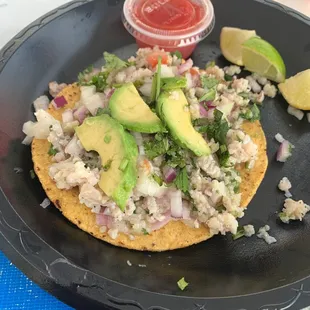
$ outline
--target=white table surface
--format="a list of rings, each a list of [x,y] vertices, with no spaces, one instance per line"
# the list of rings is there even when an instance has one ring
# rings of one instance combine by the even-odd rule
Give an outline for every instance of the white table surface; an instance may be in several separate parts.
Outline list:
[[[0,0],[0,49],[16,34],[33,21],[53,9],[57,7],[66,3],[70,2],[72,0]],[[299,10],[310,17],[310,0],[279,0],[277,1],[292,7]]]

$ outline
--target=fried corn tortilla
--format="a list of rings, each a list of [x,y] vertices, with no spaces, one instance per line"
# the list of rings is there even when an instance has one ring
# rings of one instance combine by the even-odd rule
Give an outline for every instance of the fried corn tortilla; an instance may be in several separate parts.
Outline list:
[[[51,157],[47,154],[51,144],[46,140],[42,140],[34,139],[32,146],[32,155],[35,171],[48,197],[67,219],[76,225],[81,229],[95,237],[111,244],[129,249],[144,251],[161,251],[172,250],[189,246],[206,240],[212,237],[207,227],[203,226],[197,229],[189,227],[180,221],[171,221],[165,226],[159,230],[153,232],[149,235],[137,235],[133,241],[127,235],[120,233],[116,239],[111,239],[107,233],[101,233],[99,228],[96,224],[96,215],[87,207],[79,202],[79,190],[76,188],[69,190],[61,190],[57,188],[55,183],[50,177],[48,173],[49,166],[53,163]],[[245,131],[249,134],[258,147],[258,158],[253,169],[248,170],[243,166],[238,167],[242,180],[240,189],[242,194],[241,206],[245,209],[256,192],[264,176],[268,163],[266,152],[266,139],[262,127],[258,121],[254,123],[245,123],[243,127]],[[73,108],[75,104],[80,98],[80,90],[76,83],[65,88],[59,95],[65,97],[68,103],[65,108]],[[55,110],[51,104],[48,111],[54,118],[60,120],[64,109]]]

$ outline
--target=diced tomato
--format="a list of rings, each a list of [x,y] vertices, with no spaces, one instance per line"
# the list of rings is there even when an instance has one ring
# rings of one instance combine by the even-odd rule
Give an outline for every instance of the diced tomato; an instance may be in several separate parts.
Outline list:
[[[196,69],[192,68],[190,70],[190,74],[194,76],[194,75],[198,75],[199,73]]]
[[[147,62],[153,67],[155,67],[158,63],[158,58],[161,57],[161,63],[163,64],[167,64],[168,62],[168,57],[167,53],[158,51],[160,52],[153,52],[148,55],[147,56]]]

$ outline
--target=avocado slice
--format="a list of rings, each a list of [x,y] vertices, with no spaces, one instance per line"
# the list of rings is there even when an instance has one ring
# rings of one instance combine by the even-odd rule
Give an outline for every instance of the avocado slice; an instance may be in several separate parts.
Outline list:
[[[103,190],[106,195],[112,198],[122,211],[125,211],[126,204],[137,181],[137,160],[138,152],[136,142],[132,135],[125,131],[123,126],[106,114],[87,118],[80,126],[75,129],[77,135],[81,143],[86,151],[96,151],[99,155],[101,159],[102,165],[101,175],[99,183],[99,187]]]
[[[165,123],[169,129],[171,134],[176,141],[183,146],[191,150],[198,156],[209,155],[210,153],[210,149],[207,143],[201,134],[196,131],[192,125],[190,112],[188,107],[188,103],[186,97],[181,89],[170,91],[165,91],[161,93],[158,99],[156,108],[158,114]]]
[[[112,117],[117,120],[126,128],[133,131],[145,133],[154,133],[166,130],[165,129],[161,121],[158,117],[149,107],[143,100],[135,87],[132,83],[124,85],[116,90],[110,98],[109,105]]]

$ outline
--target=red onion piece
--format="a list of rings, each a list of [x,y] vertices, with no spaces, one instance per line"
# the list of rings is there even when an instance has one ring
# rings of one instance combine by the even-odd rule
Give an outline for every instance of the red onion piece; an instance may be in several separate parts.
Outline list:
[[[190,57],[184,64],[180,65],[178,69],[180,75],[181,74],[182,74],[187,71],[193,67],[193,61]]]
[[[168,223],[170,222],[171,218],[171,212],[169,211],[164,214],[165,218],[164,220],[160,221],[158,221],[152,224],[152,231],[157,230],[158,230],[163,227]]]
[[[177,175],[176,170],[171,167],[167,166],[166,165],[163,169],[163,171],[164,179],[166,183],[170,183],[174,181]]]
[[[71,109],[69,109],[65,110],[62,114],[62,122],[65,123],[73,122],[74,121],[73,112]]]
[[[202,103],[201,102],[199,106],[200,114],[202,117],[206,117],[208,116],[208,112],[205,108],[204,104]]]
[[[113,89],[112,89],[107,93],[107,97],[108,99],[112,96],[115,91],[114,87]]]
[[[183,216],[183,211],[182,196],[182,192],[179,190],[175,190],[170,193],[171,211],[171,216],[175,218],[182,218]]]
[[[290,144],[287,140],[284,140],[281,144],[277,152],[277,161],[281,162],[285,162],[291,155]]]
[[[79,121],[80,124],[82,124],[88,113],[88,109],[84,106],[82,106],[78,108],[73,114],[74,118]]]
[[[108,217],[110,217],[104,214],[100,213],[98,214],[96,214],[96,224],[99,226],[107,226],[108,222]]]
[[[52,103],[55,108],[58,109],[64,107],[67,103],[68,105],[68,103],[64,96],[62,96],[54,98],[53,103]]]

